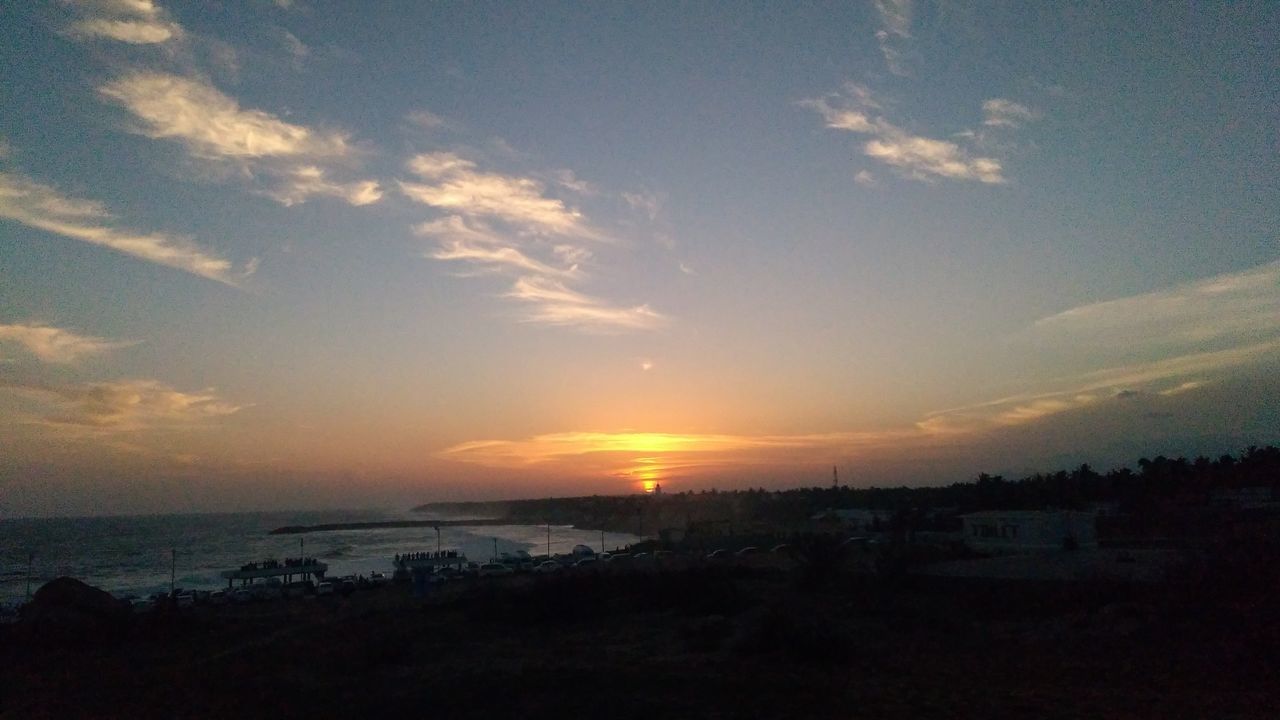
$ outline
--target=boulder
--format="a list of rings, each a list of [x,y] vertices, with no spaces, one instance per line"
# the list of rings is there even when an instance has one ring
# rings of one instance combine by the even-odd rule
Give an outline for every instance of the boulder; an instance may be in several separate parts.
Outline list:
[[[127,627],[131,614],[128,606],[108,593],[70,577],[60,577],[39,588],[29,603],[22,608],[21,624],[47,638],[71,641],[96,642],[115,638]]]

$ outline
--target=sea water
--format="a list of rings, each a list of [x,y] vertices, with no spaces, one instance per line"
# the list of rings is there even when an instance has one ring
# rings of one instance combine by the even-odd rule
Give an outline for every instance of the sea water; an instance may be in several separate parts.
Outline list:
[[[431,519],[420,514],[377,510],[326,511],[0,520],[0,602],[13,603],[26,599],[29,558],[32,591],[55,577],[70,576],[120,596],[169,591],[171,579],[176,587],[187,589],[214,589],[227,587],[220,573],[254,560],[313,557],[329,565],[328,577],[393,571],[394,555],[437,550],[437,532],[431,527],[348,530],[273,536],[269,531],[280,526],[377,521]],[[535,555],[547,552],[548,525],[471,526],[440,527],[439,548],[460,551],[469,559],[483,562],[497,554],[523,550]],[[550,552],[569,553],[575,545],[585,544],[598,551],[602,548],[602,533],[563,526],[550,527]],[[610,532],[603,535],[603,546],[609,550],[639,541],[638,536]]]

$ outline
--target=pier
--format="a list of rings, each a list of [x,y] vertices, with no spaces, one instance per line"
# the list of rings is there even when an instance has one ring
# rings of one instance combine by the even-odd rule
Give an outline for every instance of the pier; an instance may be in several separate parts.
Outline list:
[[[299,562],[289,561],[283,563],[252,563],[236,570],[228,570],[221,573],[222,577],[228,580],[228,589],[233,586],[234,581],[240,580],[242,585],[252,584],[255,580],[270,578],[283,578],[286,584],[293,581],[294,576],[299,576],[303,580],[309,580],[312,576],[322,581],[328,569],[327,564],[311,559]]]

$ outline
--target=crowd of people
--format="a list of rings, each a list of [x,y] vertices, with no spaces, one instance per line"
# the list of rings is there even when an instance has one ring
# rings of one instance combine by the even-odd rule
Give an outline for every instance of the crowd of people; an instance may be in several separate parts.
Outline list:
[[[456,559],[460,557],[459,551],[454,550],[441,550],[443,551],[425,552],[415,552],[395,555],[395,562],[398,564],[403,562],[429,560]]]
[[[291,559],[285,559],[283,562],[273,559],[247,563],[240,567],[241,571],[272,569],[307,566],[313,565],[317,563],[316,558],[295,558]]]

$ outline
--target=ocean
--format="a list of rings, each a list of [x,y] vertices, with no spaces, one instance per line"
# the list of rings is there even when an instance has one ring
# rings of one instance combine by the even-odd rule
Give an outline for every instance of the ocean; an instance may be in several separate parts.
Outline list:
[[[227,587],[219,573],[254,560],[296,558],[300,552],[329,564],[329,577],[378,571],[390,574],[394,554],[437,549],[436,531],[429,527],[350,530],[290,535],[269,535],[270,530],[281,526],[395,520],[425,520],[431,517],[405,511],[353,510],[0,520],[0,602],[13,604],[26,598],[28,559],[31,555],[31,590],[58,576],[70,576],[119,596],[148,594],[169,590],[171,566],[176,586],[185,589],[214,589]],[[536,555],[547,551],[547,526],[512,525],[476,527],[440,527],[442,548],[462,551],[470,560],[484,561],[498,553],[524,550]],[[601,549],[601,533],[564,526],[551,526],[551,553],[567,553],[578,543]],[[605,532],[604,547],[622,547],[641,540],[632,534]]]

